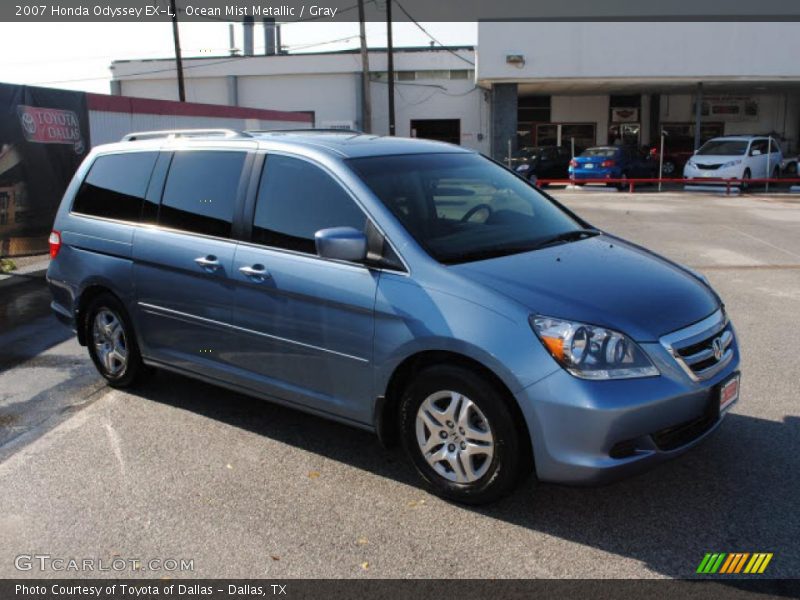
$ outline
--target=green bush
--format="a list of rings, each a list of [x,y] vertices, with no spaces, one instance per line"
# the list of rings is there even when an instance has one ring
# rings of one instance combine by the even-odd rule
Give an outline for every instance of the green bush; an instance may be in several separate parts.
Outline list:
[[[17,268],[15,263],[11,259],[5,258],[0,258],[0,273],[9,273]]]

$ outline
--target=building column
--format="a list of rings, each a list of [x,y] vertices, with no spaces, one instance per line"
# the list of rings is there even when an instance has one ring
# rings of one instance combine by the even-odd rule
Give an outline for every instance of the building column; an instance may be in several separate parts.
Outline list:
[[[230,106],[239,106],[238,89],[238,78],[235,74],[226,76],[227,94],[227,104]]]
[[[698,83],[695,100],[695,126],[694,147],[695,151],[699,149],[701,142],[702,107],[703,95],[702,83]]]
[[[661,131],[660,125],[661,121],[660,115],[661,109],[661,95],[657,93],[650,95],[649,106],[650,113],[649,118],[650,129],[649,136],[649,141],[650,145],[654,145],[660,143]]]
[[[512,152],[516,150],[517,143],[518,117],[518,87],[516,83],[505,83],[501,84],[494,84],[492,88],[491,117],[491,155],[496,160],[503,161],[508,155],[508,144],[510,139]]]

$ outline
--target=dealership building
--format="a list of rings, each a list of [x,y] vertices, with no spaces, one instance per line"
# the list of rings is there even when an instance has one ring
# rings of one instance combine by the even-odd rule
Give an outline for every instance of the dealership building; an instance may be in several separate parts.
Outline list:
[[[662,131],[674,137],[703,140],[720,134],[774,134],[786,153],[797,154],[800,131],[800,40],[796,23],[738,22],[479,22],[477,47],[432,47],[395,49],[396,135],[426,137],[457,143],[500,158],[522,145],[656,144]],[[361,98],[361,56],[357,50],[325,53],[285,54],[275,50],[274,27],[264,23],[266,55],[252,53],[252,25],[246,27],[244,56],[208,57],[184,60],[188,101],[309,112],[317,127],[364,129]],[[112,93],[163,99],[178,98],[173,60],[114,61]],[[372,49],[369,53],[373,132],[389,133],[386,50]]]

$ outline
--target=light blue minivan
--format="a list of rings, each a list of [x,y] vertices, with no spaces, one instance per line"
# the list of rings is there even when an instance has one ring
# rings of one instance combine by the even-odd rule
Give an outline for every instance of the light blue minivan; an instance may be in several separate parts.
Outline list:
[[[713,431],[739,395],[738,342],[721,300],[701,275],[594,227],[504,167],[471,151],[438,142],[330,132],[247,132],[196,130],[131,134],[119,143],[95,148],[77,172],[62,201],[50,239],[52,260],[48,272],[55,314],[76,331],[102,376],[114,387],[132,386],[154,368],[166,369],[373,431],[387,444],[401,442],[428,488],[445,498],[475,504],[491,501],[510,491],[521,478],[533,473],[542,481],[590,484],[629,474],[686,450]]]

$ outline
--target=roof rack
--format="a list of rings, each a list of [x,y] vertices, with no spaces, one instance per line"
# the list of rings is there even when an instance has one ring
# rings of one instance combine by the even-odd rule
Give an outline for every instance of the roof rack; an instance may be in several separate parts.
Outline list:
[[[124,136],[121,141],[133,141],[162,138],[194,137],[211,136],[219,136],[228,138],[237,137],[252,137],[249,133],[225,128],[216,128],[214,129],[185,129],[163,130],[146,131],[129,133]]]
[[[335,128],[288,128],[286,129],[256,129],[246,130],[245,133],[250,134],[283,133],[332,133],[350,135],[360,135],[365,132],[358,130]]]

